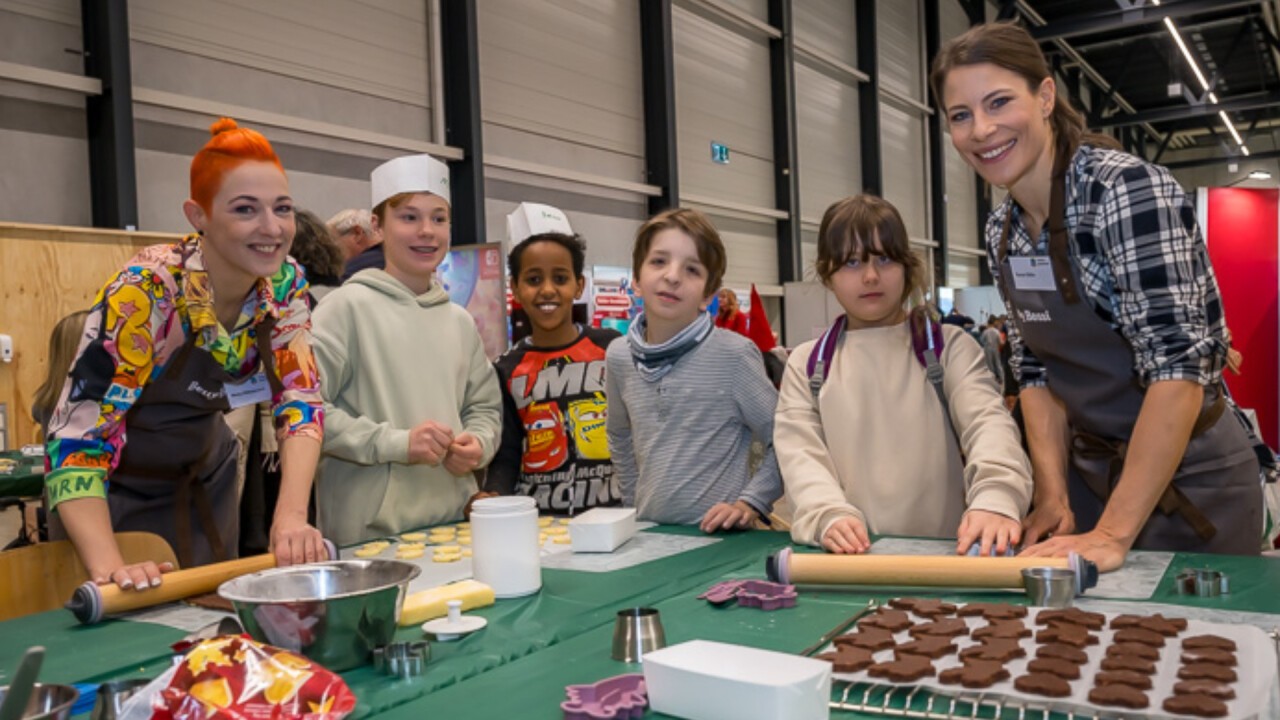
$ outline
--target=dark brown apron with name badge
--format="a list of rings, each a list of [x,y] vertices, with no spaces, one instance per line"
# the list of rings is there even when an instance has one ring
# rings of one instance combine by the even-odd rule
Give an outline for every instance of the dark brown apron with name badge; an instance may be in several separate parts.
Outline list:
[[[163,536],[175,550],[179,563],[185,568],[236,558],[239,533],[239,514],[236,482],[240,443],[222,416],[230,408],[226,388],[237,381],[214,360],[212,353],[196,348],[194,332],[160,375],[147,385],[126,418],[127,437],[118,466],[109,476],[107,498],[113,531],[147,531]],[[282,385],[276,376],[269,342],[275,319],[269,316],[255,328],[261,369],[265,373],[274,394],[279,394]]]
[[[1127,447],[1146,393],[1136,377],[1133,349],[1119,331],[1097,315],[1088,302],[1081,302],[1079,272],[1070,258],[1065,213],[1065,174],[1073,151],[1055,163],[1048,229],[1049,256],[1055,288],[1051,290],[1018,289],[1008,256],[1011,211],[1006,217],[998,251],[999,268],[1005,297],[1026,346],[1045,367],[1048,387],[1064,405],[1071,430],[1068,493],[1078,532],[1087,532],[1096,525],[1120,475]],[[1176,474],[1134,542],[1134,549],[1241,554],[1259,554],[1263,508],[1258,462],[1250,438],[1234,412],[1227,412],[1223,389],[1215,384],[1204,389],[1204,404]]]

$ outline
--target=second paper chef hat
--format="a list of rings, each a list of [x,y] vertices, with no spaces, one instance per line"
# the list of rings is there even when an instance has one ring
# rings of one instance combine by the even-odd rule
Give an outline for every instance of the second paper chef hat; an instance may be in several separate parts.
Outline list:
[[[549,233],[557,233],[573,236],[574,232],[565,214],[553,206],[526,202],[522,202],[507,217],[507,252],[524,240],[532,236]]]
[[[447,165],[427,154],[420,154],[399,157],[388,161],[374,169],[371,175],[372,207],[376,208],[379,204],[396,195],[404,193],[430,193],[442,197],[446,202],[450,202],[449,173]]]

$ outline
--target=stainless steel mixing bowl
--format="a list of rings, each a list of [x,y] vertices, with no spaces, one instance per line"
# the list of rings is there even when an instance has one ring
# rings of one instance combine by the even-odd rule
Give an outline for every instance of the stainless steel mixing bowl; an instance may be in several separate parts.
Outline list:
[[[407,586],[422,570],[415,565],[399,561],[370,559],[334,561],[272,569],[236,578],[222,584],[218,591],[221,596],[231,601],[246,631],[255,639],[280,648],[300,653],[333,671],[347,670],[367,663],[373,648],[393,640]]]
[[[20,720],[66,720],[80,693],[73,687],[66,685],[34,683],[26,705]],[[10,688],[0,686],[0,703],[1,705]]]

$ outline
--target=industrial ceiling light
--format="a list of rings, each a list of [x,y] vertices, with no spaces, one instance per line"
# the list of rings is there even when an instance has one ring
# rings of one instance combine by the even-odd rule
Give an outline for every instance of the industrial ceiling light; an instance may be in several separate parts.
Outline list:
[[[1272,176],[1269,171],[1261,170],[1255,170],[1248,173],[1248,178],[1252,180],[1270,180]]]
[[[1197,62],[1189,50],[1176,26],[1169,16],[1164,16],[1163,22],[1174,39],[1184,58],[1189,65],[1204,91],[1208,91],[1208,98],[1212,104],[1218,104],[1218,98],[1215,93],[1210,91],[1210,85],[1200,68]],[[1230,119],[1223,110],[1218,112],[1219,116],[1244,154],[1249,156],[1249,150]],[[1159,6],[1159,1],[1153,3]]]

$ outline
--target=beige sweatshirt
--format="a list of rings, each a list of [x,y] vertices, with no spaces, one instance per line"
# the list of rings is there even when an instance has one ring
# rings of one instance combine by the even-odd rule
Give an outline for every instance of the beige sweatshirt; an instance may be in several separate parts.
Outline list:
[[[1032,490],[1031,470],[1015,424],[1005,407],[977,342],[956,327],[944,326],[944,387],[952,417],[948,419],[911,346],[906,322],[896,326],[848,331],[840,338],[831,368],[816,404],[807,381],[807,361],[817,342],[804,343],[791,354],[782,383],[774,427],[775,447],[788,498],[795,508],[792,535],[796,542],[818,545],[829,524],[844,516],[862,519],[871,533],[931,537],[954,537],[966,508],[986,510],[1019,519],[1027,512]],[[958,433],[967,461],[962,460],[956,437]]]

